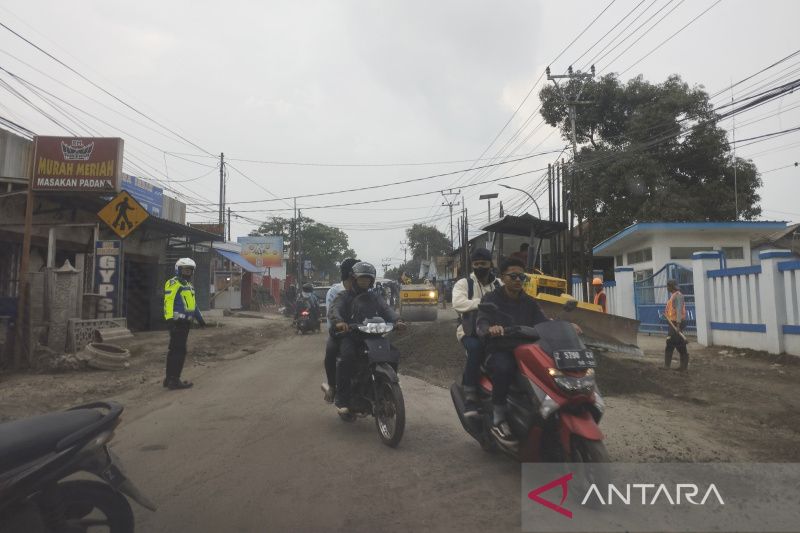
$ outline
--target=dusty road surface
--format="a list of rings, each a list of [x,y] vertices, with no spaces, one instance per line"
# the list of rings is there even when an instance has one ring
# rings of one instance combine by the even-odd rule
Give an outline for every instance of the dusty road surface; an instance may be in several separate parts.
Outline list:
[[[488,455],[464,435],[452,409],[447,391],[410,377],[401,379],[407,402],[406,434],[397,450],[380,444],[373,421],[368,418],[349,424],[340,421],[332,408],[323,402],[320,390],[323,335],[291,337],[249,357],[191,375],[196,384],[193,390],[165,392],[154,388],[152,399],[143,405],[129,405],[114,445],[138,484],[161,505],[156,514],[137,509],[138,530],[150,532],[307,531],[514,531],[519,529],[519,466],[501,457]]]
[[[113,396],[127,407],[113,447],[125,462],[132,478],[161,508],[154,514],[135,507],[139,531],[155,532],[284,531],[520,531],[520,466],[504,456],[486,454],[460,427],[446,388],[460,372],[464,357],[455,341],[453,316],[441,312],[440,322],[414,325],[397,343],[403,353],[401,382],[406,398],[407,430],[398,450],[380,444],[372,418],[346,425],[321,398],[323,336],[318,334],[299,337],[279,328],[266,340],[248,338],[263,330],[223,329],[193,338],[197,350],[214,349],[233,356],[209,358],[207,363],[191,365],[186,375],[197,384],[189,391],[164,391],[155,370],[145,364],[145,380],[121,394],[81,391],[83,401]],[[618,462],[711,461],[800,461],[800,409],[796,393],[800,367],[793,358],[781,358],[737,350],[691,348],[692,361],[688,375],[660,370],[663,346],[662,337],[641,337],[645,358],[633,359],[603,354],[597,376],[607,401],[607,413],[601,423],[611,459]],[[24,405],[24,385],[47,376],[22,376],[12,379],[14,394],[0,393],[0,400],[14,398],[13,411],[20,414],[42,412],[40,404]],[[55,409],[70,398],[59,385]],[[113,373],[99,373],[90,379],[115,379]],[[47,398],[47,391],[35,390],[33,398]],[[52,379],[69,382],[69,374]]]

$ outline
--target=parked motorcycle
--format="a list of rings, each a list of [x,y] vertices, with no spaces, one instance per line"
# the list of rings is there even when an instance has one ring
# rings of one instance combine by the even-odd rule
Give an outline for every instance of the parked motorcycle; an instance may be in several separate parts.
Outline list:
[[[453,403],[463,427],[487,452],[499,449],[523,462],[551,462],[604,463],[609,461],[602,433],[598,426],[604,411],[604,403],[595,380],[595,354],[586,348],[571,323],[560,320],[551,320],[532,327],[522,326],[504,326],[503,342],[510,343],[519,370],[509,393],[507,421],[517,441],[518,446],[506,446],[492,435],[491,379],[483,366],[479,389],[480,408],[478,417],[464,417],[464,392],[461,384],[455,382],[450,389]],[[478,309],[496,315],[501,326],[507,317],[492,303],[483,303]],[[574,304],[567,304],[566,309],[574,308]]]
[[[119,459],[108,447],[124,407],[114,402],[100,402],[75,407],[66,411],[41,415],[0,424],[0,529],[6,533],[69,532],[86,531],[100,526],[113,533],[129,533],[134,531],[134,517],[127,497],[153,512],[156,506],[127,478]],[[97,479],[65,479],[77,473],[93,474]]]
[[[374,416],[381,441],[391,447],[396,447],[402,438],[405,424],[405,413],[404,400],[397,373],[400,356],[399,351],[392,345],[387,337],[394,328],[394,324],[387,323],[380,317],[365,320],[363,324],[352,324],[349,329],[362,339],[361,355],[356,362],[356,369],[352,377],[350,413],[338,415],[346,422],[353,422],[359,417]]]

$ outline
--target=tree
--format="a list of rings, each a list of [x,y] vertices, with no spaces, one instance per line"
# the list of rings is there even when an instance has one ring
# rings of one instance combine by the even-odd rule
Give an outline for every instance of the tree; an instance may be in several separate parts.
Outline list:
[[[724,130],[716,124],[717,116],[706,92],[700,86],[690,87],[675,74],[660,84],[653,84],[637,77],[624,83],[611,74],[597,80],[572,82],[562,86],[565,96],[574,98],[580,84],[584,84],[581,100],[592,102],[578,106],[575,137],[580,146],[573,172],[565,177],[566,192],[579,216],[588,221],[588,242],[593,244],[638,221],[716,221],[731,220],[735,217],[734,174],[735,167],[740,218],[750,220],[760,215],[758,188],[762,185],[753,161],[733,157]],[[541,115],[549,125],[559,127],[564,138],[571,141],[571,126],[564,96],[552,85],[540,91]]]
[[[422,224],[415,224],[406,230],[407,243],[412,255],[411,259],[398,267],[387,270],[386,277],[390,279],[397,279],[402,272],[407,272],[412,278],[416,278],[420,270],[421,261],[434,257],[448,254],[451,250],[449,238],[434,226]]]
[[[330,279],[337,279],[338,266],[346,257],[356,257],[355,253],[349,246],[347,234],[340,229],[316,222],[312,219],[307,217],[300,217],[298,220],[300,228],[300,237],[303,260],[310,260],[313,266],[316,279],[324,274]],[[291,242],[292,226],[293,220],[280,217],[273,217],[268,221],[263,223],[258,229],[251,232],[250,236],[261,235],[282,235],[287,245]]]

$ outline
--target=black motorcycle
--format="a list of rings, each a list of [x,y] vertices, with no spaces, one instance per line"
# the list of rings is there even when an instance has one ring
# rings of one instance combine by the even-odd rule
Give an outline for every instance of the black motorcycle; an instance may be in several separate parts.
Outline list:
[[[352,324],[349,329],[358,336],[362,343],[351,385],[352,397],[349,413],[339,415],[345,422],[353,422],[359,417],[374,416],[381,441],[391,447],[396,447],[402,438],[405,425],[405,413],[404,400],[397,373],[400,356],[399,351],[391,345],[387,336],[394,328],[393,324],[385,322],[382,318],[377,317],[365,320],[363,324]]]
[[[304,334],[310,332],[317,332],[321,331],[321,327],[319,318],[315,317],[309,308],[303,307],[299,312],[294,322],[294,326],[297,334]]]
[[[102,402],[79,406],[66,411],[27,418],[0,424],[0,528],[4,532],[76,532],[101,527],[113,533],[130,533],[134,531],[134,516],[126,496],[153,512],[156,506],[141,493],[127,477],[118,458],[108,447],[124,407],[114,402]],[[93,474],[97,479],[66,479],[77,473]]]

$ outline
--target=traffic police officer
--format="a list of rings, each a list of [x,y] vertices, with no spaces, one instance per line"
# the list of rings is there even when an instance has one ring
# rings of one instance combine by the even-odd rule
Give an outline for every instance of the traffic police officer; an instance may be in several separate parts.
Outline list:
[[[196,319],[200,327],[205,327],[205,322],[196,304],[194,288],[191,281],[196,265],[192,258],[180,258],[175,265],[175,276],[167,281],[165,285],[164,308],[164,317],[168,324],[170,338],[166,366],[166,377],[162,386],[171,389],[183,389],[191,387],[192,383],[180,379],[187,351],[187,341],[192,319]]]

